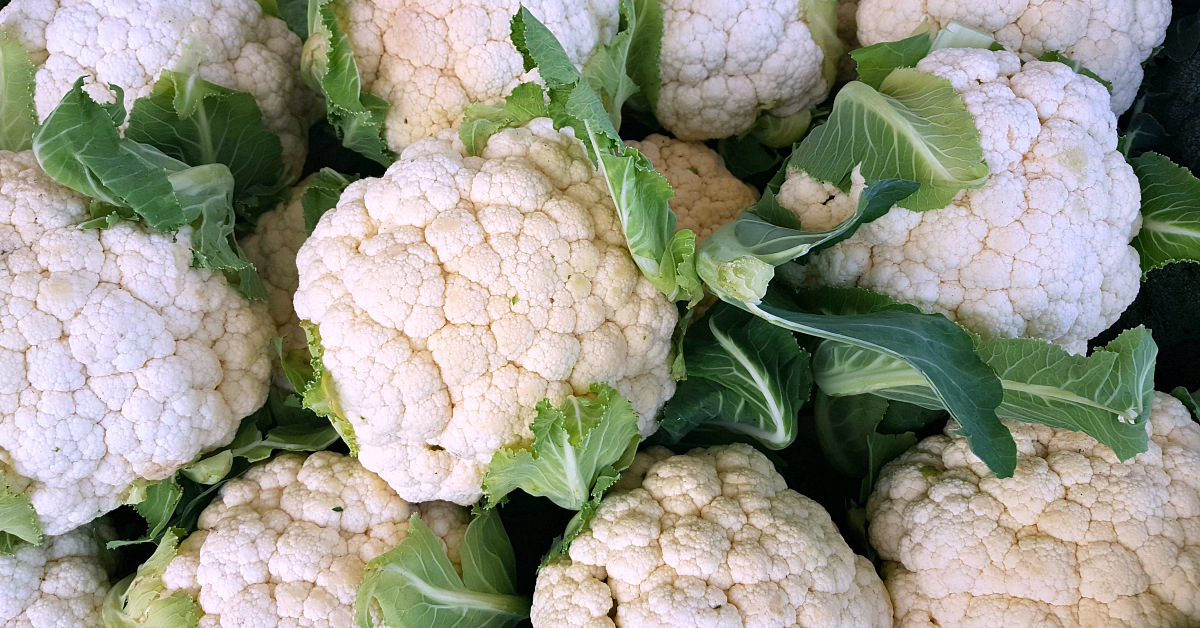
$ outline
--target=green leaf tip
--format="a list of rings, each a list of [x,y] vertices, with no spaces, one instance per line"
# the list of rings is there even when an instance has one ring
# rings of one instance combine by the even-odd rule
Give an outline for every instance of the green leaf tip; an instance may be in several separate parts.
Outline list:
[[[322,168],[311,180],[301,199],[306,231],[311,234],[322,216],[328,211],[335,207],[346,187],[359,179],[357,175],[344,175],[330,168]]]
[[[301,392],[304,407],[329,420],[349,449],[351,455],[357,455],[358,447],[354,429],[341,408],[332,377],[323,364],[323,347],[321,343],[319,328],[311,322],[301,320],[301,326],[305,331],[309,353],[311,357],[311,377],[306,382],[292,382],[294,387]],[[299,383],[303,386],[296,386]]]
[[[41,545],[43,536],[39,518],[29,498],[15,488],[5,476],[4,470],[0,468],[0,555],[10,555],[21,542],[37,546]]]

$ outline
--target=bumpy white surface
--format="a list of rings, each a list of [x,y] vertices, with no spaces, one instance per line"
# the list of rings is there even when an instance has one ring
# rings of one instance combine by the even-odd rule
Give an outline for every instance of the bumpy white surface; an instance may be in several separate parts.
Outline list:
[[[44,537],[41,546],[19,545],[12,556],[0,555],[0,624],[0,628],[101,628],[101,606],[110,587],[107,562],[101,557],[101,544],[115,537],[112,527],[103,519],[63,535]]]
[[[661,89],[656,110],[657,120],[681,140],[700,140],[729,137],[748,130],[762,111],[785,117],[823,101],[830,87],[821,75],[824,54],[811,35],[802,3],[789,0],[740,1],[720,0],[662,0],[664,27],[660,60]]]
[[[347,187],[336,208],[326,213],[297,256],[300,286],[293,301],[298,315],[319,325],[327,366],[344,413],[355,430],[363,464],[386,479],[401,496],[412,501],[443,499],[466,505],[479,499],[482,477],[495,449],[529,442],[536,404],[545,397],[558,405],[570,394],[584,394],[594,382],[608,382],[633,403],[643,435],[654,431],[657,410],[675,391],[669,372],[671,337],[677,310],[641,275],[625,246],[624,234],[605,183],[570,132],[556,132],[549,119],[538,119],[523,128],[507,129],[490,138],[480,157],[467,157],[456,132],[449,130],[409,147],[382,178],[361,180]]]
[[[675,457],[661,448],[641,453],[622,484],[603,500],[588,530],[571,544],[570,559],[540,570],[531,607],[534,628],[741,628],[749,625],[788,628],[890,627],[892,613],[887,593],[869,561],[852,553],[823,507],[791,490],[764,455],[746,444],[695,450]]]
[[[391,103],[384,125],[384,136],[389,147],[397,152],[416,141],[459,126],[468,103],[497,103],[520,83],[537,79],[537,72],[525,72],[521,55],[510,42],[510,20],[522,5],[549,28],[563,46],[571,61],[580,67],[600,44],[607,43],[618,27],[619,0],[343,0],[343,29],[350,40],[366,91]]]
[[[1138,294],[1140,273],[1138,252],[1129,244],[1140,228],[1140,189],[1133,171],[1116,149],[1116,121],[1103,86],[1059,63],[1029,62],[1022,66],[1014,53],[953,49],[936,51],[918,63],[918,69],[950,80],[974,118],[991,173],[983,188],[963,191],[945,208],[920,213],[894,207],[887,215],[860,228],[853,237],[815,256],[812,266],[825,284],[866,287],[949,317],[985,337],[1030,337],[1046,339],[1077,353],[1085,350],[1087,341],[1111,325]],[[853,204],[834,212],[836,202],[787,204],[804,223],[826,228],[850,216]]]
[[[52,181],[38,166],[32,152],[0,154],[0,367],[0,471],[32,500],[47,535],[62,534],[121,505],[134,481],[163,479],[207,449],[230,442],[241,420],[265,402],[270,366],[268,345],[272,330],[259,306],[253,308],[216,272],[191,268],[190,228],[180,229],[177,241],[128,222],[100,231],[77,228],[88,217],[88,199]]]
[[[184,540],[161,578],[166,589],[190,592],[202,609],[200,628],[230,628],[246,626],[353,626],[355,596],[369,561],[400,544],[408,535],[411,516],[415,514],[444,542],[451,562],[458,568],[468,516],[466,509],[443,502],[414,505],[403,500],[377,476],[363,468],[354,458],[331,452],[319,452],[307,457],[288,453],[256,467],[222,487],[220,497],[207,507],[199,519],[199,530]]]
[[[264,15],[257,0],[13,0],[0,14],[0,27],[16,35],[37,65],[35,100],[39,117],[46,118],[80,77],[86,77],[88,93],[99,102],[111,102],[115,95],[107,87],[112,83],[124,89],[126,108],[137,98],[148,95],[162,70],[174,70],[185,57],[198,62],[198,74],[207,81],[254,95],[269,129],[281,136],[286,166],[298,175],[305,159],[308,123],[319,111],[316,96],[305,86],[300,73],[301,40],[279,19]]]
[[[1200,625],[1200,428],[1178,400],[1157,392],[1148,424],[1151,440],[1148,451],[1123,464],[1110,450],[1085,434],[1021,423],[1009,423],[1019,449],[1015,476],[999,481],[970,450],[965,439],[948,426],[945,434],[928,438],[884,468],[867,506],[871,542],[886,561],[887,585],[892,594],[898,628],[979,628],[1001,626],[1008,628],[1151,628]]]
[[[1047,51],[1058,51],[1113,83],[1112,111],[1120,115],[1131,105],[1144,75],[1140,64],[1147,59],[1154,47],[1162,43],[1171,18],[1172,6],[1170,0],[1012,0],[990,1],[964,0],[860,0],[857,14],[857,35],[863,46],[906,38],[925,25],[934,32],[953,21],[986,31],[1008,50],[1019,53],[1027,60],[1035,59]]]
[[[627,141],[626,144],[642,152],[652,163],[657,171],[667,179],[676,195],[668,203],[677,216],[676,228],[694,230],[699,242],[755,203],[759,197],[757,190],[746,184],[729,172],[719,154],[700,142],[687,142],[654,134],[641,141]]]

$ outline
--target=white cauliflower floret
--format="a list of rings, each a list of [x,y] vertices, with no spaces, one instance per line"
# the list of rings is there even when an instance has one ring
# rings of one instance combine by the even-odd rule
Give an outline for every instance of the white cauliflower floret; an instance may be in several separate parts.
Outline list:
[[[327,368],[344,415],[353,427],[365,466],[384,477],[406,500],[444,499],[466,505],[478,500],[483,473],[496,450],[532,441],[529,425],[542,398],[560,405],[569,394],[586,395],[592,383],[607,382],[631,401],[644,436],[656,429],[655,414],[675,390],[669,374],[671,337],[677,310],[642,276],[626,248],[624,234],[604,180],[570,131],[558,132],[546,118],[492,135],[480,157],[469,157],[453,130],[410,146],[382,178],[361,180],[347,187],[336,208],[325,214],[297,256],[300,285],[294,300],[297,315],[318,325]]]
[[[237,626],[353,626],[355,597],[369,561],[400,544],[408,535],[411,516],[415,514],[443,541],[452,564],[459,569],[461,545],[468,521],[467,510],[441,501],[415,505],[402,500],[386,483],[353,458],[332,452],[319,452],[309,456],[286,454],[250,469],[242,478],[232,480],[221,489],[221,495],[200,514],[199,530],[183,541],[161,577],[167,591],[184,591],[192,595],[203,612],[200,627]]]
[[[416,141],[460,125],[468,103],[497,103],[521,83],[537,79],[537,71],[525,72],[522,57],[510,41],[510,21],[520,6],[524,6],[558,38],[572,62],[580,66],[617,32],[619,0],[452,0],[448,1],[430,0],[342,0],[339,6],[344,31],[352,47],[365,91],[386,100],[390,105],[384,125],[384,137],[389,147],[398,152]],[[315,38],[310,38],[310,48],[323,44]]]
[[[134,99],[149,95],[162,70],[175,70],[182,62],[198,62],[199,77],[212,83],[252,94],[261,108],[265,125],[282,139],[285,165],[298,176],[305,159],[308,123],[319,111],[317,98],[305,85],[300,73],[301,40],[280,19],[264,15],[259,2],[252,0],[13,0],[0,14],[0,27],[16,35],[37,65],[35,99],[38,117],[46,118],[79,78],[86,77],[85,90],[98,102],[112,102],[115,96],[108,86],[113,83],[124,90],[127,108]]]
[[[982,188],[963,191],[945,208],[920,213],[894,207],[883,217],[860,228],[853,237],[815,256],[811,266],[826,285],[868,287],[930,311],[944,314],[985,337],[1028,337],[1046,339],[1077,353],[1085,351],[1087,341],[1111,325],[1138,294],[1140,273],[1138,253],[1130,244],[1141,225],[1139,183],[1117,148],[1116,119],[1108,108],[1105,87],[1059,63],[1030,61],[1022,67],[1015,53],[980,50],[945,49],[934,52],[917,64],[918,69],[950,80],[974,118],[991,175]],[[828,204],[788,205],[804,223],[832,215]]]
[[[105,230],[81,230],[78,225],[89,218],[88,199],[54,182],[40,169],[32,152],[0,152],[0,374],[0,472],[31,500],[46,534],[60,535],[115,508],[125,500],[133,483],[165,478],[204,451],[231,441],[241,420],[263,404],[271,366],[267,347],[272,331],[261,308],[253,308],[216,272],[192,268],[191,229],[184,226],[175,238],[127,221]]]
[[[820,2],[773,1],[762,3],[730,2],[726,0],[663,0],[662,5],[664,24],[660,61],[661,89],[656,109],[657,120],[681,140],[700,140],[729,137],[748,130],[762,111],[784,118],[823,101],[831,86],[822,75],[824,52],[808,26],[816,18],[804,12]]]
[[[952,21],[986,31],[1007,49],[1018,53],[1026,60],[1036,59],[1048,51],[1059,51],[1113,84],[1111,110],[1119,115],[1132,104],[1143,77],[1142,65],[1154,48],[1163,42],[1172,11],[1170,0],[1005,0],[998,2],[981,2],[970,0],[860,0],[857,13],[857,36],[864,46],[903,39],[920,30],[937,31]]]
[[[738,628],[744,626],[772,626],[783,628],[891,627],[891,608],[887,593],[869,561],[851,552],[824,509],[813,501],[786,488],[786,483],[763,454],[743,443],[694,450],[676,457],[662,450],[638,453],[637,474],[646,473],[640,485],[626,483],[604,498],[588,528],[570,545],[570,559],[549,565],[539,572],[531,612],[534,628]]]
[[[1150,436],[1149,450],[1122,464],[1110,449],[1082,433],[1008,421],[1018,446],[1018,463],[1013,477],[999,481],[973,453],[953,422],[942,435],[928,438],[884,468],[867,505],[871,543],[888,562],[886,576],[899,628],[938,626],[945,628],[1101,627],[1146,628],[1200,625],[1200,429],[1179,400],[1156,392],[1147,428]]]
[[[676,229],[691,229],[700,241],[759,200],[758,191],[746,184],[729,172],[719,154],[700,142],[687,142],[653,134],[641,141],[627,141],[626,144],[642,152],[652,163],[657,171],[667,179],[676,195],[668,202],[677,217]]]
[[[315,174],[301,182],[290,191],[289,196],[274,209],[264,213],[258,218],[254,232],[240,242],[246,257],[256,268],[268,295],[268,311],[275,328],[275,335],[281,337],[284,356],[291,350],[307,348],[306,339],[291,301],[300,283],[296,263],[296,254],[308,236],[304,218],[302,198]],[[278,368],[274,380],[277,384],[290,389],[290,385]]]
[[[102,544],[116,536],[106,520],[102,519],[62,535],[44,537],[41,546],[19,544],[12,555],[0,555],[0,624],[0,628],[98,628],[101,624],[101,608],[109,587],[109,571],[112,567],[102,555]]]

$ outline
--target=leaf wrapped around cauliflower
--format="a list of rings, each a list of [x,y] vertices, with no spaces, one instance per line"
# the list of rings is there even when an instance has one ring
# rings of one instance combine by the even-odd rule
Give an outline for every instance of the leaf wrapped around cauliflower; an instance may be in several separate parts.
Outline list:
[[[936,3],[919,0],[859,0],[857,11],[857,35],[863,46],[898,40],[922,30],[936,31],[953,21],[986,31],[1007,49],[1017,52],[1026,60],[1038,59],[1046,52],[1057,51],[1082,64],[1113,84],[1112,111],[1120,115],[1132,104],[1143,76],[1141,64],[1164,39],[1171,16],[1171,3],[1167,0],[1087,0],[1047,4],[1037,0],[980,3],[963,0]]]
[[[851,626],[877,628],[891,627],[891,606],[887,593],[869,561],[851,552],[823,507],[789,489],[765,455],[746,444],[697,449],[678,457],[659,447],[640,454],[615,488],[601,503],[589,527],[571,544],[568,560],[550,564],[539,572],[531,614],[534,628],[621,628],[721,626]]]
[[[115,566],[103,547],[105,541],[112,538],[114,531],[105,518],[62,535],[46,537],[41,546],[20,545],[12,556],[0,555],[0,624],[5,628],[98,628],[101,624],[101,607],[109,588],[109,573]]]
[[[672,331],[678,316],[675,308],[640,274],[629,253],[606,183],[569,131],[557,132],[545,118],[492,135],[478,158],[468,156],[456,132],[448,131],[410,146],[382,178],[361,180],[347,187],[336,208],[326,213],[298,253],[299,287],[294,300],[298,316],[317,325],[328,391],[354,435],[364,466],[380,474],[402,497],[415,501],[442,499],[466,505],[480,498],[482,477],[495,450],[529,443],[536,405],[545,398],[557,406],[571,394],[585,394],[593,383],[609,383],[631,402],[643,435],[655,431],[655,415],[675,388],[670,376]]]
[[[1200,429],[1179,400],[1156,392],[1148,425],[1150,450],[1122,464],[1110,450],[1083,433],[1011,422],[1020,452],[1016,473],[1009,479],[995,479],[970,451],[951,423],[944,435],[929,437],[884,468],[867,505],[871,543],[886,562],[884,571],[899,626],[981,627],[1002,624],[1014,628],[1108,626],[1143,628],[1196,625],[1200,620],[1200,585],[1195,578],[1200,560]]]
[[[0,180],[6,192],[0,207],[0,230],[6,233],[0,325],[9,340],[0,352],[0,368],[5,374],[0,390],[0,470],[14,489],[30,498],[47,535],[62,534],[123,504],[134,485],[167,477],[205,451],[231,441],[241,420],[266,400],[270,363],[268,347],[271,331],[263,313],[239,296],[221,273],[191,267],[190,226],[181,227],[176,237],[153,232],[142,224],[123,221],[106,230],[80,230],[79,225],[89,218],[88,199],[52,181],[39,167],[32,152],[0,153]]]
[[[1129,245],[1140,226],[1138,181],[1117,149],[1116,121],[1104,86],[1061,63],[1033,61],[1023,64],[1015,53],[979,49],[943,49],[932,52],[918,63],[915,70],[948,79],[973,117],[990,173],[981,188],[960,191],[946,207],[920,212],[898,207],[858,230],[853,237],[817,255],[809,266],[821,284],[865,287],[947,316],[986,338],[1032,337],[1054,342],[1077,354],[1085,350],[1087,342],[1114,322],[1137,294],[1140,274],[1137,251]],[[852,214],[855,205],[837,189],[793,168],[779,193],[779,201],[811,229],[829,228]]]
[[[114,96],[108,87],[111,83],[124,90],[130,101],[150,94],[161,71],[194,64],[200,77],[219,85],[252,94],[263,112],[265,125],[282,139],[284,160],[294,180],[306,159],[308,123],[319,113],[318,102],[300,75],[301,41],[282,20],[265,15],[256,0],[135,0],[126,3],[103,0],[13,0],[0,14],[0,26],[16,37],[28,50],[37,68],[35,97],[38,116],[45,119],[80,77],[86,77],[88,93],[99,102],[111,102]]]
[[[439,548],[451,569],[460,569],[460,550],[467,528],[467,510],[441,501],[415,505],[401,499],[379,477],[363,468],[355,459],[329,451],[309,455],[285,454],[251,468],[243,477],[229,482],[200,516],[199,530],[179,542],[178,531],[167,534],[157,553],[132,578],[116,586],[104,610],[115,626],[136,626],[355,625],[354,604],[370,561],[409,539],[413,517],[419,514],[425,533]],[[169,616],[176,623],[160,623]]]

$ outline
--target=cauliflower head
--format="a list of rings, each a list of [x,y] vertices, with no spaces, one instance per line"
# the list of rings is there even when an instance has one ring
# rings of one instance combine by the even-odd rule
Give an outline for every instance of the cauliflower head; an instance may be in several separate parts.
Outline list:
[[[1029,337],[1045,339],[1080,354],[1088,341],[1112,324],[1137,295],[1141,273],[1138,252],[1129,244],[1141,226],[1139,183],[1117,148],[1116,117],[1109,109],[1105,87],[1059,63],[1031,61],[1022,66],[1017,54],[1001,51],[948,49],[932,52],[916,68],[947,79],[962,96],[975,121],[990,174],[983,188],[962,191],[948,207],[922,213],[894,207],[885,216],[860,228],[853,237],[817,255],[810,265],[823,283],[838,286],[859,286],[882,292],[927,310],[944,314],[987,338]],[[791,171],[780,200],[811,230],[830,228],[852,215],[855,205],[828,185],[825,196],[803,172]]]
[[[863,46],[903,39],[920,30],[937,31],[952,20],[987,32],[1007,49],[1018,53],[1026,60],[1036,59],[1045,52],[1057,50],[1113,84],[1111,110],[1119,115],[1132,104],[1143,77],[1142,63],[1164,39],[1171,18],[1172,6],[1170,0],[1004,0],[996,2],[980,2],[969,0],[859,0],[857,14],[857,35]]]
[[[774,626],[782,628],[890,627],[892,614],[888,594],[870,562],[850,551],[823,507],[790,489],[765,456],[747,444],[701,448],[676,457],[661,448],[639,454],[628,478],[603,500],[588,528],[570,545],[570,559],[546,566],[538,574],[531,615],[534,628],[740,628],[744,626]]]
[[[668,203],[677,216],[676,229],[691,229],[700,241],[758,201],[759,195],[756,189],[746,184],[729,172],[720,155],[700,142],[688,142],[653,134],[640,141],[627,141],[626,144],[642,152],[652,163],[657,171],[667,179],[676,195]]]
[[[300,182],[291,190],[288,197],[275,208],[262,214],[258,219],[253,233],[242,240],[241,244],[247,259],[255,265],[268,296],[268,313],[275,327],[275,335],[282,338],[283,353],[306,347],[306,337],[293,307],[292,300],[299,284],[299,277],[296,265],[297,252],[308,236],[304,216],[302,198],[315,174]],[[276,384],[290,390],[291,386],[277,367],[274,379]]]
[[[415,514],[444,542],[451,562],[459,568],[461,544],[469,518],[466,509],[442,501],[413,505],[398,497],[384,481],[350,457],[332,452],[319,452],[309,456],[286,454],[252,468],[241,478],[232,480],[221,489],[221,495],[200,514],[199,530],[180,543],[178,551],[161,577],[166,591],[185,591],[194,597],[202,612],[200,628],[247,626],[353,626],[355,597],[369,561],[400,544],[408,535],[410,517]]]
[[[299,287],[293,303],[299,317],[318,325],[327,370],[345,419],[353,426],[363,465],[382,476],[406,500],[443,499],[465,505],[480,498],[482,477],[495,450],[529,443],[536,404],[546,398],[558,405],[570,394],[586,395],[592,383],[607,382],[633,403],[643,436],[655,431],[654,415],[675,390],[669,372],[672,331],[678,317],[676,309],[640,273],[625,246],[624,233],[604,181],[570,131],[557,132],[548,118],[492,135],[479,157],[468,157],[456,132],[449,130],[410,146],[381,178],[360,180],[345,189],[336,208],[326,213],[298,253]]]
[[[20,544],[11,556],[0,555],[0,605],[0,628],[98,628],[101,624],[101,606],[110,588],[109,572],[112,567],[102,553],[102,543],[115,538],[115,532],[104,518],[62,535],[44,537],[42,546]]]
[[[510,41],[510,21],[522,4],[556,36],[573,63],[580,67],[599,45],[605,44],[617,32],[619,0],[409,0],[344,0],[338,5],[343,29],[350,42],[365,90],[391,104],[384,122],[384,138],[390,149],[398,152],[410,144],[461,124],[466,106],[473,103],[498,103],[521,83],[537,79],[537,71],[525,72],[522,57]],[[310,47],[322,44],[310,38]]]
[[[165,478],[204,451],[231,441],[242,419],[264,404],[270,372],[269,339],[273,332],[260,308],[253,308],[218,273],[191,267],[190,228],[182,228],[176,237],[153,232],[139,224],[124,222],[105,230],[81,230],[78,225],[89,218],[88,199],[50,180],[29,152],[0,152],[0,355],[0,472],[32,501],[46,534],[63,534],[119,506],[136,482]]]
[[[266,127],[281,137],[285,165],[298,176],[306,155],[308,125],[320,111],[317,96],[306,87],[300,72],[301,41],[282,20],[265,15],[257,0],[13,0],[0,14],[0,27],[12,33],[29,51],[37,69],[35,99],[38,117],[46,118],[80,77],[86,77],[86,91],[98,102],[112,102],[116,96],[108,87],[113,83],[124,90],[127,104],[150,93],[161,71],[175,69],[182,64],[198,63],[199,77],[215,84],[253,94],[262,112]]]
[[[747,131],[763,111],[784,118],[825,100],[831,86],[823,74],[824,55],[821,34],[814,35],[812,28],[832,28],[832,24],[813,25],[816,5],[830,0],[806,2],[788,1],[752,2],[721,0],[662,0],[664,25],[660,58],[661,87],[655,113],[659,122],[681,140],[700,140],[729,137]]]
[[[885,573],[899,628],[1074,627],[1152,628],[1200,624],[1200,431],[1180,401],[1157,392],[1147,426],[1151,439],[1148,451],[1123,464],[1109,449],[1083,433],[1007,421],[1019,448],[1016,472],[1010,479],[997,479],[973,453],[951,423],[943,435],[930,437],[883,468],[867,507],[871,543],[888,562]]]

